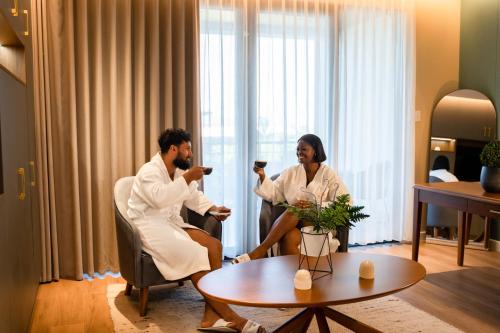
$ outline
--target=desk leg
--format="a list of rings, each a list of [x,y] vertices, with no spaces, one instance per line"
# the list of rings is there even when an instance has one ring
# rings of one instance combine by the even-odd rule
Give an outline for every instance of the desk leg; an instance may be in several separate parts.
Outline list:
[[[472,219],[472,214],[467,212],[466,217],[464,240],[464,244],[467,245],[469,244],[469,240],[471,227]]]
[[[491,220],[489,217],[485,217],[484,228],[484,249],[488,249],[489,247],[489,242],[490,230]]]
[[[414,202],[413,221],[413,225],[412,248],[412,260],[418,261],[419,246],[420,238],[421,221],[422,213],[422,203],[419,199],[419,190],[415,188],[414,193]]]
[[[458,241],[457,252],[458,250],[457,257],[457,265],[462,266],[463,266],[464,258],[465,239],[466,237],[465,232],[466,234],[466,225],[467,213],[465,212],[460,212],[459,215],[460,215],[459,219],[458,228]]]

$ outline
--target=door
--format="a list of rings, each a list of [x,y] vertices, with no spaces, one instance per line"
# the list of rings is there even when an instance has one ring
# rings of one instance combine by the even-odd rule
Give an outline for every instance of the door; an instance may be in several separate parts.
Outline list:
[[[29,189],[29,161],[27,133],[26,87],[12,76],[0,68],[0,122],[1,168],[0,217],[0,265],[2,272],[0,279],[0,332],[26,332],[34,302],[33,283],[34,260],[33,235]]]

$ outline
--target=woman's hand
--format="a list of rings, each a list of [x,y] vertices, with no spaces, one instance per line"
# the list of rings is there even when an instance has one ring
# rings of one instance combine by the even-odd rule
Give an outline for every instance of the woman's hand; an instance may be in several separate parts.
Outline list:
[[[264,180],[265,178],[265,173],[264,168],[260,168],[256,166],[254,166],[253,169],[254,172],[259,175],[260,180],[261,184]]]
[[[313,204],[312,202],[305,200],[298,200],[292,205],[298,208],[310,208]]]

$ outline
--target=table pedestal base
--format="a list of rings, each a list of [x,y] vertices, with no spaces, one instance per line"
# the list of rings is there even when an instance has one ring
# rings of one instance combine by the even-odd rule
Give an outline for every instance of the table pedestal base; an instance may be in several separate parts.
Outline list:
[[[381,333],[381,331],[360,322],[354,319],[328,307],[310,307],[312,308],[307,308],[296,315],[275,330],[274,333],[306,333],[314,316],[316,317],[320,333],[329,333],[330,331],[325,317],[327,317],[335,321],[345,327],[355,332],[366,333]]]

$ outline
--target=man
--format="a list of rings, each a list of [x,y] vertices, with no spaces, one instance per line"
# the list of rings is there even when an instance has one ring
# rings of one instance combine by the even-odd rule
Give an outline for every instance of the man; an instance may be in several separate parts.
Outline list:
[[[230,209],[212,204],[198,188],[197,180],[203,177],[204,168],[200,166],[191,166],[192,151],[190,134],[181,129],[167,129],[160,136],[158,140],[161,151],[140,169],[135,178],[128,204],[128,215],[139,229],[144,251],[150,254],[159,270],[167,280],[174,280],[190,276],[195,288],[200,278],[210,271],[221,267],[222,255],[222,246],[220,241],[194,226],[184,222],[179,213],[183,205],[201,215],[210,212],[220,221],[225,220],[230,213]],[[209,330],[217,327],[234,329],[233,332],[265,332],[264,328],[254,322],[238,316],[227,304],[206,299],[205,313],[200,326]]]

